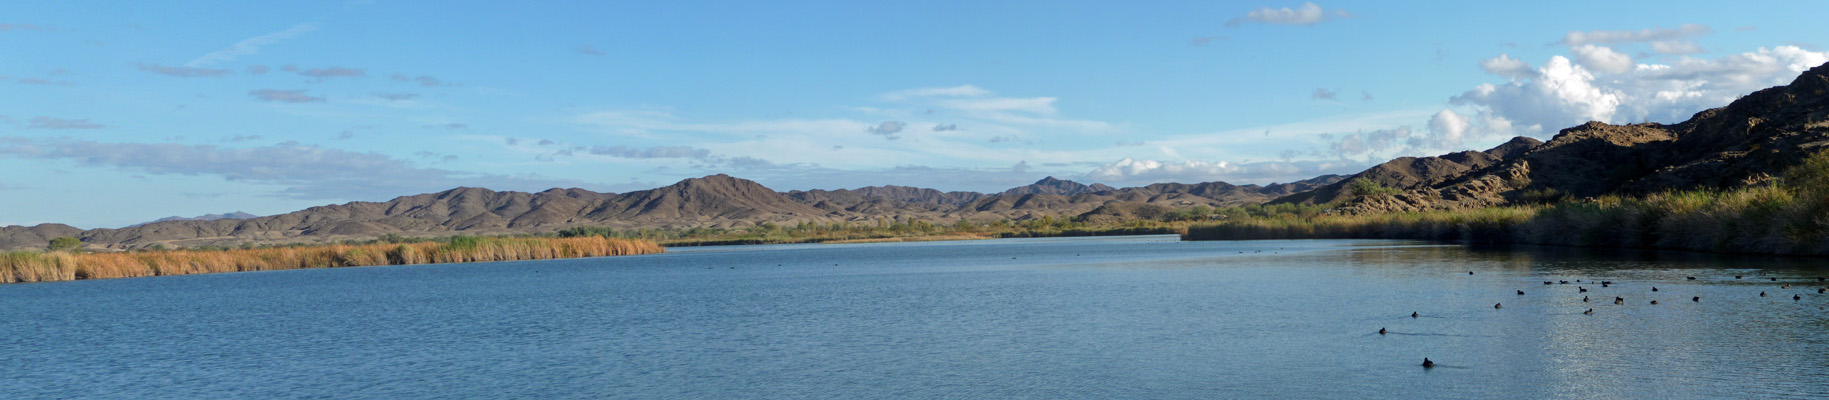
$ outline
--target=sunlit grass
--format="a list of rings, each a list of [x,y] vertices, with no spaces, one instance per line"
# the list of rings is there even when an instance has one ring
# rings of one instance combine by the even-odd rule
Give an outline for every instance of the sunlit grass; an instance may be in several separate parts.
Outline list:
[[[527,260],[592,257],[658,253],[665,250],[653,241],[594,237],[549,238],[535,237],[503,238],[458,236],[444,242],[386,243],[224,250],[181,250],[105,253],[35,252],[0,252],[0,283],[32,282],[232,272],[363,266]]]
[[[1363,215],[1326,215],[1241,218],[1190,228],[1183,238],[1191,240],[1291,239],[1306,238],[1391,238],[1582,246],[1625,247],[1770,254],[1829,255],[1829,151],[1810,157],[1804,165],[1792,169],[1778,184],[1723,191],[1700,190],[1659,193],[1640,197],[1611,196],[1545,205],[1448,211],[1402,212]]]

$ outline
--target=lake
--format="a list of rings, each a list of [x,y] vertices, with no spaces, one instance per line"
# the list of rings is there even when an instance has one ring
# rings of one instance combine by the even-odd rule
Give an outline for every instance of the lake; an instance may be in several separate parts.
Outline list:
[[[1829,272],[1820,260],[1529,247],[1485,248],[1422,242],[1357,240],[1182,242],[1171,236],[867,244],[738,246],[673,249],[667,254],[567,260],[304,270],[0,285],[0,398],[1316,398],[1829,398],[1829,298],[1816,292]]]

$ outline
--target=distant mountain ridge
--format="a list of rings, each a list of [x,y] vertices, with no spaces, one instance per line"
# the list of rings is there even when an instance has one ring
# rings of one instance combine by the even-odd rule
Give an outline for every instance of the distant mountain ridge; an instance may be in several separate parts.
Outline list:
[[[239,211],[220,214],[207,214],[195,217],[185,217],[175,216],[162,218],[152,221],[131,225],[128,227],[134,227],[152,223],[173,221],[194,220],[204,220],[202,221],[225,219],[246,219],[259,217],[260,216]]]
[[[755,182],[721,174],[683,180],[669,186],[620,194],[556,188],[536,193],[495,191],[469,187],[396,198],[385,202],[357,202],[313,207],[291,213],[256,217],[236,213],[154,222],[124,228],[83,230],[60,224],[0,227],[0,249],[42,248],[52,237],[75,236],[94,248],[136,248],[159,245],[168,247],[252,243],[304,243],[370,238],[385,234],[430,235],[546,232],[576,226],[606,226],[620,229],[709,227],[738,228],[769,222],[781,224],[921,220],[943,223],[965,220],[984,221],[1077,216],[1111,202],[1134,202],[1175,207],[1253,204],[1338,181],[1338,175],[1270,186],[1232,185],[1221,182],[1194,184],[1162,184],[1120,189],[1100,184],[1089,185],[1050,177],[999,193],[953,192],[902,186],[877,186],[853,189],[776,192]]]

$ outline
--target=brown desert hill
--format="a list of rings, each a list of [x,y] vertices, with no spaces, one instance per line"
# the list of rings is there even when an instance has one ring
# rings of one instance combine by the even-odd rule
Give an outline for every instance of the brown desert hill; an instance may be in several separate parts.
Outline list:
[[[1388,188],[1407,190],[1429,187],[1493,165],[1509,157],[1516,157],[1543,143],[1535,139],[1526,137],[1515,137],[1507,142],[1483,152],[1465,151],[1430,157],[1401,157],[1372,167],[1358,174],[1312,190],[1271,200],[1271,204],[1293,203],[1308,204],[1323,204],[1351,199],[1355,195],[1346,187],[1353,179],[1367,179]]]
[[[118,229],[82,230],[64,225],[0,228],[0,246],[6,249],[40,249],[54,237],[77,236],[92,248],[119,249],[213,245],[312,243],[374,238],[382,235],[431,236],[549,232],[574,226],[604,226],[619,229],[646,228],[742,228],[772,221],[779,224],[924,220],[935,223],[1077,216],[1113,202],[1137,202],[1166,207],[1217,206],[1259,203],[1286,191],[1316,187],[1340,180],[1337,175],[1271,186],[1232,185],[1221,182],[1193,184],[1169,183],[1119,189],[1050,178],[997,195],[895,186],[870,187],[852,190],[777,192],[755,182],[720,174],[685,180],[665,187],[619,194],[557,188],[535,193],[504,191],[467,187],[402,197],[382,202],[359,202],[313,207],[291,213],[243,219],[187,220],[158,222]]]
[[[755,182],[720,174],[702,178],[685,180],[666,187],[629,193],[618,197],[616,202],[625,206],[613,213],[592,213],[600,216],[633,221],[656,220],[682,220],[745,219],[774,215],[809,217],[827,216],[828,212],[795,201]]]
[[[884,186],[872,186],[855,189],[792,191],[785,194],[791,199],[804,204],[815,204],[822,201],[838,204],[855,204],[878,199],[883,199],[909,203],[936,204],[958,206],[975,201],[986,196],[982,193],[961,191],[944,192],[934,189],[889,185]]]
[[[1049,176],[1032,184],[1007,190],[998,194],[1008,196],[1013,195],[1017,196],[1029,194],[1045,194],[1069,196],[1080,194],[1102,192],[1116,189],[1103,184],[1096,183],[1088,185],[1068,180],[1062,180]]]
[[[756,183],[723,175],[712,176],[684,180],[671,186],[622,194],[598,193],[580,189],[553,189],[536,193],[500,192],[479,188],[462,187],[441,192],[401,197],[385,202],[360,202],[314,207],[292,213],[238,220],[233,219],[166,221],[119,229],[82,230],[65,226],[14,227],[0,228],[0,243],[11,249],[42,248],[51,237],[74,236],[97,248],[137,248],[155,244],[181,246],[251,242],[276,243],[325,241],[343,238],[370,238],[384,234],[429,235],[460,233],[507,233],[549,231],[579,225],[629,227],[745,226],[762,221],[831,220],[829,212],[801,204]]]
[[[1426,186],[1412,188],[1403,194],[1363,199],[1343,208],[1349,212],[1472,208],[1608,195],[1640,195],[1668,190],[1725,189],[1765,183],[1785,169],[1800,163],[1807,155],[1829,147],[1829,63],[1806,71],[1787,85],[1756,91],[1725,106],[1700,112],[1683,122],[1669,125],[1651,123],[1620,125],[1592,122],[1562,130],[1552,140],[1499,163]]]
[[[83,230],[69,225],[50,223],[28,227],[15,225],[11,226],[0,227],[0,250],[13,249],[41,249],[46,247],[51,239],[59,237],[73,237],[81,234]]]

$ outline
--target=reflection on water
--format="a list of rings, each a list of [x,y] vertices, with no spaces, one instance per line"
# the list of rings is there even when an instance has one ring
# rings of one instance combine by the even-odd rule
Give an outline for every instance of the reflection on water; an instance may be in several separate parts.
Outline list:
[[[675,398],[932,397],[986,398],[1235,397],[1322,398],[1612,398],[1829,397],[1829,298],[1815,293],[1820,260],[1540,247],[1479,248],[1408,241],[1303,241],[1181,242],[1157,236],[883,244],[705,247],[658,255],[579,260],[289,271],[0,286],[0,398],[287,397]],[[1419,367],[1423,356],[1439,363],[1433,369]]]

